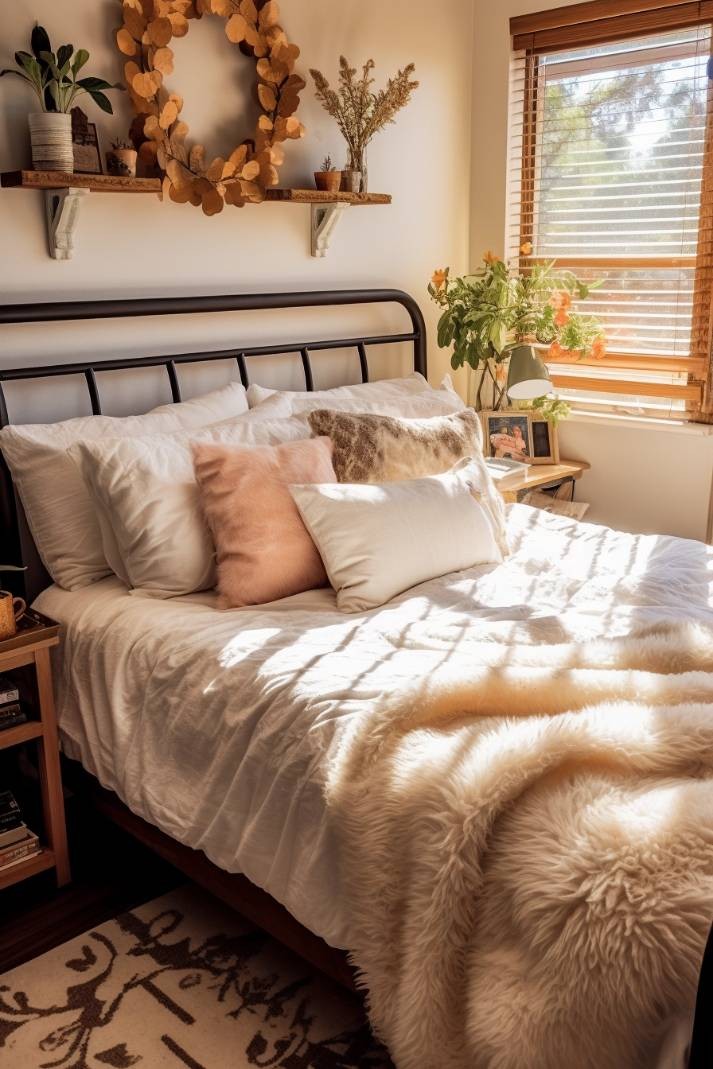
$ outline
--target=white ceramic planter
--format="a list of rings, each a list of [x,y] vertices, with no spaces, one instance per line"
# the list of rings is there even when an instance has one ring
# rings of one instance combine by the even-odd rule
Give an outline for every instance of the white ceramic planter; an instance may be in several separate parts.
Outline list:
[[[74,169],[72,138],[71,115],[62,113],[41,112],[29,114],[29,123],[31,140],[33,169],[38,170],[52,170],[72,173]]]

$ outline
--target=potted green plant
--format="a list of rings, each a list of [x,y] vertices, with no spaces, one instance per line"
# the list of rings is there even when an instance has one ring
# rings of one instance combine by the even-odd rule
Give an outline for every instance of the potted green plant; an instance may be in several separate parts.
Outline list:
[[[341,172],[336,170],[331,161],[331,157],[328,155],[323,159],[321,170],[314,172],[315,185],[318,190],[334,193],[339,191],[341,183]]]
[[[94,77],[77,77],[89,58],[89,53],[84,49],[75,50],[72,44],[62,45],[54,54],[46,29],[35,25],[31,35],[31,53],[20,51],[15,53],[16,68],[0,70],[0,76],[12,74],[21,78],[29,84],[38,98],[41,110],[29,114],[33,168],[38,169],[58,170],[71,173],[74,169],[70,110],[79,95],[88,94],[103,111],[113,114],[111,103],[104,90],[123,87],[118,84],[113,85],[102,79]]]
[[[112,147],[106,153],[107,174],[125,177],[136,177],[137,151],[127,141],[117,140],[112,143]]]
[[[438,346],[452,349],[451,364],[454,370],[467,365],[478,373],[474,407],[480,411],[484,386],[488,381],[492,398],[487,407],[497,410],[507,405],[506,383],[509,354],[514,347],[528,342],[544,347],[547,359],[579,359],[588,354],[600,359],[605,353],[605,340],[599,320],[574,310],[573,301],[583,301],[600,283],[586,284],[570,272],[556,272],[553,263],[534,263],[522,271],[490,253],[483,256],[484,266],[472,275],[452,279],[448,268],[435,272],[428,286],[429,295],[442,310],[437,329]]]
[[[368,178],[366,158],[367,147],[374,135],[394,121],[397,113],[408,104],[412,93],[420,83],[411,79],[416,67],[411,63],[389,80],[385,88],[376,92],[372,91],[374,62],[371,58],[363,65],[361,77],[357,78],[357,68],[351,68],[346,58],[341,56],[339,68],[339,90],[335,91],[321,72],[314,69],[309,70],[316,86],[316,96],[324,108],[335,120],[347,144],[349,157],[345,175],[345,187],[350,188],[355,184],[348,172],[359,172],[359,191],[368,191]]]
[[[11,592],[0,589],[0,640],[12,637],[16,631],[16,623],[26,610],[26,603],[22,598],[14,596]],[[0,567],[0,572],[19,572],[27,569],[9,565],[4,565]]]

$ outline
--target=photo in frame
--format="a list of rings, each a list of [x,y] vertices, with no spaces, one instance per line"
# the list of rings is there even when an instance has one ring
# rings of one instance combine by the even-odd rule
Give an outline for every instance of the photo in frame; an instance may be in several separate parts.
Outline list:
[[[547,420],[531,413],[529,414],[532,449],[531,463],[536,464],[559,464],[559,453],[557,427]]]
[[[74,169],[75,173],[92,174],[103,174],[99,143],[96,125],[89,122],[87,117],[80,107],[76,107],[71,110]]]
[[[528,464],[532,463],[533,451],[529,413],[510,410],[502,411],[486,411],[481,412],[483,431],[483,448],[485,457],[506,458]]]
[[[550,464],[559,463],[559,450],[556,426],[532,412],[509,410],[502,411],[481,411],[484,443],[484,453],[486,457],[507,458],[526,464]]]

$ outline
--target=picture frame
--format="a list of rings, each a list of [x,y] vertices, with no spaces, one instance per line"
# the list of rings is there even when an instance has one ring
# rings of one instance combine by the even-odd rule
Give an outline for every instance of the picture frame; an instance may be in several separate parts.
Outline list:
[[[533,456],[532,440],[529,413],[525,411],[517,411],[509,409],[500,411],[486,410],[480,413],[483,427],[483,450],[486,457],[508,458],[522,463],[531,464]]]
[[[557,428],[553,423],[530,412],[530,426],[532,449],[531,463],[536,464],[559,464],[559,450]]]
[[[559,463],[559,451],[557,429],[552,423],[530,411],[522,411],[507,409],[498,411],[486,410],[480,413],[483,430],[483,448],[485,457],[506,457],[522,463],[538,465]]]
[[[103,171],[99,141],[96,124],[89,122],[87,117],[80,107],[76,107],[71,110],[72,124],[72,137],[74,164],[74,171],[77,173],[102,175]]]

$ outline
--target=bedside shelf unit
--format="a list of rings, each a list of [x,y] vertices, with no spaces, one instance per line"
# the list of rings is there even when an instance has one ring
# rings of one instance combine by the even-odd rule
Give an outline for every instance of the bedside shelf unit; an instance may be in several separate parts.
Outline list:
[[[71,259],[74,249],[74,236],[78,223],[81,200],[91,192],[107,193],[160,194],[162,182],[157,178],[136,178],[51,171],[37,171],[28,169],[0,173],[0,185],[5,188],[27,189],[44,192],[50,256],[62,260]],[[389,205],[392,199],[390,194],[341,192],[333,193],[310,189],[292,189],[276,188],[266,191],[266,202],[275,203],[309,205],[311,252],[314,257],[325,257],[333,233],[345,209],[358,206]]]
[[[37,721],[30,721],[12,728],[8,728],[0,731],[0,750],[6,749],[12,746],[19,745],[42,736],[43,730],[41,722]]]
[[[33,666],[35,679],[35,714],[38,718],[0,731],[0,750],[35,741],[38,749],[39,784],[41,793],[45,845],[40,852],[0,871],[0,890],[54,867],[58,886],[62,886],[70,882],[70,876],[59,753],[59,745],[53,694],[50,650],[59,643],[59,625],[29,609],[28,616],[34,626],[19,629],[17,634],[8,640],[0,641],[0,674]]]
[[[0,871],[0,890],[4,889],[40,873],[56,867],[57,861],[54,852],[48,848],[43,848],[40,852],[6,869]]]
[[[572,485],[572,494],[574,494],[574,485],[584,472],[590,469],[590,464],[583,461],[568,461],[564,460],[556,464],[533,465],[518,478],[510,480],[505,486],[497,485],[502,497],[508,503],[513,503],[519,501],[519,495],[531,490],[553,487],[569,481]]]

